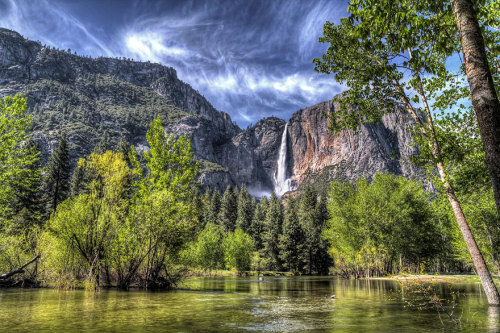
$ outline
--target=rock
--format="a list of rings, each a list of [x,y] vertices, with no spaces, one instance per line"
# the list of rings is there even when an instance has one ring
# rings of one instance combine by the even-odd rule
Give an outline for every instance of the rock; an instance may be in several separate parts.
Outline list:
[[[412,145],[412,136],[410,130],[414,123],[408,115],[400,112],[383,116],[382,121],[378,124],[367,124],[358,127],[357,133],[350,131],[342,131],[335,137],[328,128],[328,122],[326,115],[331,113],[335,107],[332,101],[327,101],[307,108],[294,113],[289,122],[289,141],[291,152],[288,165],[292,172],[292,182],[297,186],[307,180],[311,182],[337,179],[352,181],[361,176],[371,179],[378,172],[384,172],[408,177],[421,179],[425,178],[425,171],[412,165],[410,161],[411,156],[418,154],[418,149]]]
[[[72,162],[89,154],[106,132],[109,138],[108,149],[113,149],[122,135],[140,151],[148,149],[145,135],[151,121],[158,115],[162,118],[166,133],[176,136],[187,135],[191,142],[195,157],[202,162],[200,180],[203,188],[210,187],[222,191],[229,185],[246,185],[253,196],[268,195],[275,188],[274,180],[285,121],[274,117],[262,119],[255,125],[243,131],[233,122],[228,114],[217,110],[199,93],[189,85],[178,79],[175,69],[157,64],[100,57],[96,59],[78,56],[67,52],[44,46],[38,42],[26,40],[16,32],[0,28],[0,96],[22,92],[28,97],[29,110],[33,115],[33,137],[42,151],[42,161],[46,161],[61,132],[67,132]],[[332,102],[323,102],[294,113],[287,126],[286,175],[290,178],[292,190],[305,183],[326,187],[329,181],[336,179],[351,181],[363,176],[369,179],[377,172],[386,172],[422,180],[424,172],[411,164],[410,157],[418,153],[417,149],[411,146],[412,137],[409,129],[412,125],[410,118],[400,113],[384,116],[380,124],[369,124],[359,127],[358,133],[344,131],[335,137],[330,132],[325,114],[332,112],[335,107]]]
[[[158,115],[162,117],[166,132],[179,136],[185,134],[190,137],[197,158],[216,163],[215,148],[228,142],[241,131],[227,113],[217,111],[205,98],[190,86],[178,79],[175,69],[157,64],[101,57],[94,59],[75,55],[67,52],[44,46],[38,42],[26,40],[17,32],[0,28],[0,96],[23,92],[28,99],[29,111],[34,115],[32,133],[42,152],[42,160],[46,161],[62,130],[67,133],[73,165],[78,158],[88,155],[105,132],[109,137],[108,149],[112,149],[123,135],[139,150],[147,149],[145,135],[151,121]],[[216,187],[234,183],[228,174],[218,172],[214,175],[201,177],[202,181],[213,182]]]
[[[274,189],[273,178],[276,167],[280,142],[281,134],[285,125],[285,121],[271,116],[260,121],[254,126],[240,133],[217,149],[217,162],[228,169],[235,184],[239,185],[246,184],[251,192],[258,192],[269,193]]]

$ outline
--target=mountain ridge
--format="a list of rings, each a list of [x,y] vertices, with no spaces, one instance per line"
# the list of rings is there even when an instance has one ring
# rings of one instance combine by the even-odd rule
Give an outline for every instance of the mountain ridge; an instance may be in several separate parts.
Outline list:
[[[411,120],[401,114],[386,115],[379,124],[360,125],[358,132],[343,131],[335,138],[328,128],[327,114],[333,112],[336,106],[331,101],[323,102],[295,112],[290,119],[285,133],[285,121],[275,117],[264,118],[245,130],[240,129],[227,113],[216,110],[210,102],[188,84],[178,79],[175,69],[159,64],[112,58],[87,58],[45,46],[38,42],[30,41],[13,31],[0,28],[0,96],[22,92],[28,97],[29,112],[33,115],[33,136],[42,150],[42,160],[46,160],[61,131],[67,132],[72,160],[88,155],[104,134],[109,138],[108,149],[113,148],[122,136],[141,150],[148,149],[145,137],[150,121],[158,115],[162,118],[165,131],[176,136],[186,135],[190,138],[195,157],[202,162],[200,180],[203,186],[224,190],[227,185],[247,185],[254,194],[272,192],[276,187],[277,164],[280,152],[286,154],[284,168],[292,190],[304,183],[315,183],[315,178],[327,180],[338,179],[353,180],[360,176],[370,178],[377,172],[383,171],[412,178],[422,178],[422,171],[411,165],[410,157],[418,152],[411,144]],[[279,150],[283,140],[287,145],[285,149]]]

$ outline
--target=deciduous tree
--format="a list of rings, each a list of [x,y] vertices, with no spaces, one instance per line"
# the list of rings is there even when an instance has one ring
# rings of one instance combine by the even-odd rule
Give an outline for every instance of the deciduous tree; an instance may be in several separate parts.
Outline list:
[[[331,118],[336,132],[349,128],[355,130],[360,123],[379,121],[383,114],[403,109],[411,116],[422,140],[428,146],[429,158],[436,166],[442,184],[459,225],[490,304],[500,304],[500,296],[475,240],[448,176],[446,167],[433,124],[433,108],[437,110],[456,105],[458,98],[466,95],[459,79],[454,81],[455,76],[448,72],[445,63],[446,55],[454,50],[452,44],[436,44],[435,41],[443,41],[447,32],[439,28],[444,24],[451,24],[452,18],[445,15],[431,15],[444,6],[439,3],[382,0],[375,3],[367,0],[354,1],[348,8],[349,17],[342,19],[338,26],[328,21],[324,27],[324,36],[319,40],[330,44],[328,51],[321,59],[314,59],[318,72],[335,73],[336,80],[347,85],[350,89],[335,100],[340,104]]]

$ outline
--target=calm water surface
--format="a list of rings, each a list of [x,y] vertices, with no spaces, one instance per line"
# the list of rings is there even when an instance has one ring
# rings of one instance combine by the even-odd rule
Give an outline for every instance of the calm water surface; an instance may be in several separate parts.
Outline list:
[[[410,309],[405,307],[400,288],[396,282],[377,280],[344,280],[328,277],[310,277],[276,278],[270,277],[261,282],[253,278],[188,278],[182,286],[187,289],[170,292],[154,292],[105,290],[95,294],[81,290],[63,292],[49,289],[22,290],[18,289],[0,290],[0,332],[239,332],[416,332],[439,331],[490,332],[500,331],[499,308],[488,308],[479,284],[453,285],[454,290],[460,293],[455,313],[462,318],[463,326],[457,327],[443,314],[444,327],[440,322],[436,311]],[[440,292],[443,297],[449,296],[447,285],[440,285]],[[337,295],[335,299],[329,298],[333,294]]]

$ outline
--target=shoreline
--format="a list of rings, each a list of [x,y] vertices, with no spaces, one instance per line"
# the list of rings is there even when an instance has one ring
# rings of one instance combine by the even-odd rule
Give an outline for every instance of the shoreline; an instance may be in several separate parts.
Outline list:
[[[428,274],[405,274],[403,275],[396,275],[380,277],[376,277],[364,278],[370,280],[380,280],[403,281],[415,281],[437,283],[457,283],[461,284],[474,283],[481,283],[478,275],[468,274],[438,274],[434,275]],[[500,276],[492,276],[495,283],[500,286]]]

